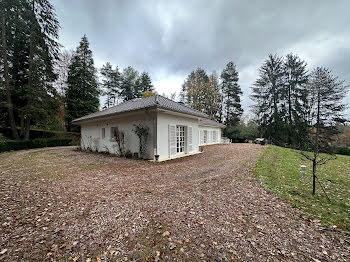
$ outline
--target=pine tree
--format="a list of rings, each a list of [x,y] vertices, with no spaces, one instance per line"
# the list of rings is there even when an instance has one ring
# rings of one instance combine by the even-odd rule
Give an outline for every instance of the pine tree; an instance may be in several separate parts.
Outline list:
[[[138,85],[138,90],[142,91],[140,92],[142,93],[147,91],[154,92],[154,88],[150,77],[148,73],[147,72],[143,72],[139,78]]]
[[[283,59],[275,55],[269,55],[269,57],[263,64],[259,70],[259,78],[255,82],[252,88],[252,94],[251,98],[256,102],[255,111],[261,131],[261,135],[272,140],[275,143],[279,144],[282,142],[283,138],[281,131],[283,124],[280,114],[281,110],[281,97],[282,95],[284,82]]]
[[[229,62],[226,67],[221,74],[222,84],[221,82],[222,88],[222,92],[224,101],[225,119],[226,125],[234,126],[238,123],[241,115],[242,115],[243,111],[241,104],[241,100],[240,98],[243,93],[242,92],[238,82],[239,79],[238,74],[236,67],[233,62]]]
[[[72,125],[71,122],[75,119],[94,112],[98,111],[99,107],[99,96],[100,92],[99,90],[92,52],[89,47],[89,43],[87,37],[84,35],[81,40],[79,45],[76,50],[72,59],[68,74],[68,86],[66,94],[66,118],[68,130],[71,130]]]
[[[102,80],[102,86],[104,90],[103,94],[106,95],[106,101],[104,107],[104,108],[108,108],[117,104],[119,98],[119,94],[121,90],[121,85],[122,81],[120,71],[119,73],[119,69],[117,66],[114,70],[112,66],[108,61],[102,68],[101,70]]]
[[[123,70],[122,77],[122,81],[120,95],[124,102],[125,101],[131,100],[133,99],[142,97],[142,93],[139,89],[138,78],[139,80],[139,73],[134,69],[130,66]]]
[[[26,29],[29,33],[29,46],[28,69],[28,82],[24,94],[24,98],[27,104],[23,107],[24,119],[24,138],[28,141],[31,123],[35,123],[40,126],[46,124],[56,117],[58,109],[57,93],[52,84],[56,77],[54,73],[53,64],[58,57],[58,51],[60,46],[57,41],[58,37],[59,23],[54,8],[48,0],[27,0],[24,4],[30,23]]]
[[[15,139],[19,139],[19,136],[16,127],[12,96],[13,89],[10,83],[10,78],[9,65],[11,62],[11,48],[13,51],[14,37],[13,32],[19,19],[16,14],[20,9],[18,5],[20,3],[15,1],[9,0],[0,0],[0,10],[1,50],[1,54],[0,58],[3,69],[3,75],[0,80],[2,85],[1,85],[3,90],[6,95],[6,101],[5,105],[9,119],[10,126],[12,131],[12,137]]]
[[[313,194],[315,194],[316,186],[316,170],[318,165],[323,165],[328,161],[334,159],[332,142],[338,132],[337,125],[338,119],[343,119],[343,112],[347,106],[342,102],[348,91],[348,86],[344,85],[344,81],[339,81],[337,77],[334,77],[328,69],[320,67],[317,67],[311,74],[308,86],[310,93],[309,129],[310,131],[307,143],[301,144],[301,153],[304,157],[312,162],[313,166]]]
[[[287,144],[293,144],[302,143],[308,132],[307,127],[306,115],[308,103],[308,91],[306,85],[308,80],[308,76],[306,68],[306,62],[302,60],[296,55],[292,54],[288,54],[284,62],[284,89],[282,92],[282,98],[285,112],[283,112],[286,129],[288,135]]]

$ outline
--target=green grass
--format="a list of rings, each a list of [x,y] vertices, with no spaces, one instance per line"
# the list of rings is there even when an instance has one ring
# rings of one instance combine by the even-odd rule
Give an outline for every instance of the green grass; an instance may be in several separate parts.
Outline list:
[[[318,166],[317,174],[327,193],[331,200],[330,203],[326,198],[321,188],[317,182],[316,187],[316,194],[312,196],[312,167],[311,162],[304,159],[297,151],[275,146],[269,146],[262,155],[254,169],[254,173],[258,178],[266,189],[291,202],[293,207],[299,208],[312,219],[318,219],[326,226],[330,226],[335,225],[348,233],[350,230],[350,156],[346,156],[338,155],[336,160],[329,161],[326,165]],[[302,179],[300,172],[300,167],[301,163],[307,165],[307,175]]]

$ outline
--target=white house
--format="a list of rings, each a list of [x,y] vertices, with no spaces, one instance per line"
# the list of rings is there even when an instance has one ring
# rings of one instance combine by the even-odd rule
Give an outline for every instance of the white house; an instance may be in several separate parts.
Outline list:
[[[73,123],[81,126],[81,148],[101,152],[108,152],[118,154],[122,151],[132,153],[139,153],[139,137],[134,133],[135,125],[140,125],[148,129],[148,135],[145,143],[144,158],[164,160],[192,154],[199,152],[199,146],[213,144],[221,143],[222,131],[224,125],[210,119],[208,115],[184,105],[185,104],[175,102],[160,95],[156,95],[148,98],[128,101],[102,111],[91,114],[74,120]]]

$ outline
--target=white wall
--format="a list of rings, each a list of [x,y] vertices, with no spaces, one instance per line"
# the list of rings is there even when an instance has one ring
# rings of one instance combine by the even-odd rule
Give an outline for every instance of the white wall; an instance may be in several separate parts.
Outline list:
[[[199,132],[198,125],[198,118],[192,118],[180,116],[173,115],[165,113],[157,112],[157,152],[160,160],[169,158],[169,145],[168,141],[169,137],[169,125],[173,125],[192,126],[192,133],[193,149],[190,153],[199,152],[199,146],[198,142],[199,140],[198,136]],[[185,138],[185,148],[187,143]]]
[[[111,127],[118,127],[119,131],[124,131],[125,137],[125,148],[129,150],[133,153],[135,152],[139,152],[139,139],[133,130],[134,128],[134,124],[142,124],[149,127],[149,133],[147,141],[147,148],[146,159],[154,159],[153,132],[153,120],[146,113],[142,112],[140,113],[120,118],[111,118],[107,120],[103,120],[86,123],[81,123],[81,138],[82,140],[81,145],[83,149],[91,148],[94,151],[104,152],[108,150],[111,153],[119,153],[117,142],[111,140]],[[105,139],[102,138],[102,128],[105,128]]]
[[[217,144],[221,143],[222,137],[222,129],[218,127],[200,126],[199,125],[198,138],[198,143],[201,145]],[[208,138],[207,143],[203,143],[202,139],[201,138],[201,132],[205,130],[207,130],[208,135],[209,139]],[[212,131],[216,131],[217,133],[217,141],[212,141]]]

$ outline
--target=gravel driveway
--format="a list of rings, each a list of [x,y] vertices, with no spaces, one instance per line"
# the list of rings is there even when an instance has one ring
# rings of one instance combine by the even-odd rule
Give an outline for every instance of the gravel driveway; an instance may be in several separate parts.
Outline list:
[[[204,153],[180,159],[159,163],[119,158],[107,155],[80,152],[70,148],[56,148],[13,152],[0,154],[0,261],[6,261],[197,261],[350,261],[350,246],[348,236],[335,230],[329,230],[303,216],[289,204],[261,188],[252,174],[252,170],[264,147],[249,144],[205,146]]]

